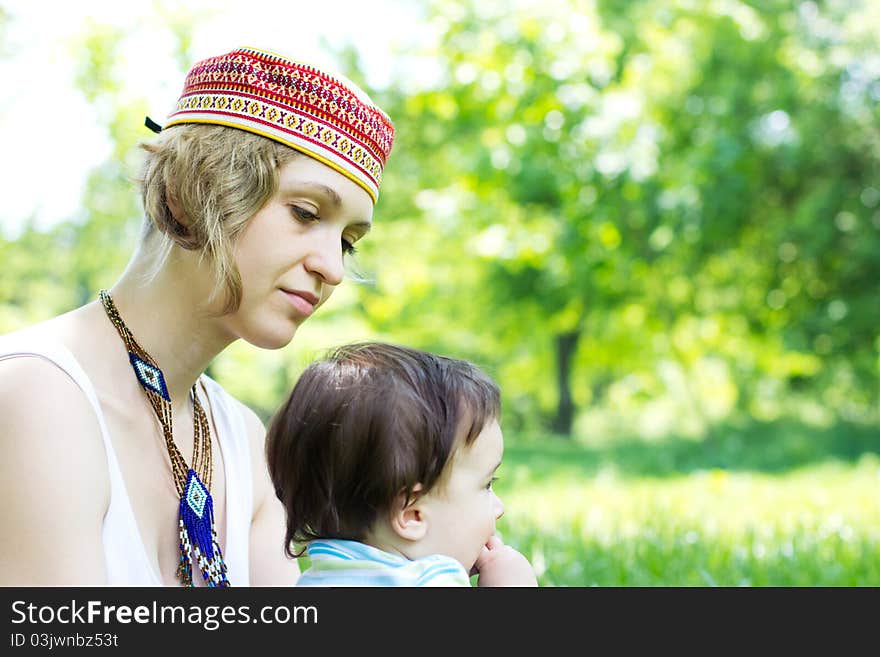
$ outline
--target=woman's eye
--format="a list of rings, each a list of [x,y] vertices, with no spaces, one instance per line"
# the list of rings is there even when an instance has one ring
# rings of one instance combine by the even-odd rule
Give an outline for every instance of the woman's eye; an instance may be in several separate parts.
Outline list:
[[[319,220],[319,217],[315,214],[301,207],[297,206],[291,206],[293,213],[296,215],[297,219],[303,222],[308,223]]]
[[[356,253],[357,249],[352,242],[344,238],[341,240],[342,250],[345,255],[352,255]]]
[[[493,485],[498,479],[497,477],[493,477],[489,482],[486,487],[487,490],[491,490]]]

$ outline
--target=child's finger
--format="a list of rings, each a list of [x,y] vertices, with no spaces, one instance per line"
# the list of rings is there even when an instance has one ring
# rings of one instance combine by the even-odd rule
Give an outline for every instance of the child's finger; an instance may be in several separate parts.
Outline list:
[[[492,535],[486,543],[486,547],[489,551],[503,547],[504,543],[497,535]]]
[[[469,574],[470,575],[478,574],[482,568],[486,560],[490,553],[486,546],[483,546]]]

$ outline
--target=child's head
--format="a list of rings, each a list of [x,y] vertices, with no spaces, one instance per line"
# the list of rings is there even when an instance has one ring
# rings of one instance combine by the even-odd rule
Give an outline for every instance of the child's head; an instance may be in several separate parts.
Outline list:
[[[367,542],[384,549],[394,549],[413,559],[436,553],[456,558],[469,570],[492,533],[504,508],[490,487],[504,448],[500,427],[500,390],[493,380],[470,363],[391,344],[367,343],[341,347],[306,369],[271,424],[267,438],[267,453],[270,475],[287,514],[287,548],[319,538],[337,538]]]

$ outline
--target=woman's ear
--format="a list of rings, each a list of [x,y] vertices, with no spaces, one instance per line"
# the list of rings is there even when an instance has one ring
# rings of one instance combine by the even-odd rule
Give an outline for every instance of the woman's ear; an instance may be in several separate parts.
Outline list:
[[[186,249],[194,249],[199,246],[198,241],[194,236],[189,226],[190,220],[183,211],[172,190],[168,189],[165,196],[165,200],[168,211],[167,220],[167,227],[173,238],[178,244]]]
[[[400,537],[408,541],[419,541],[427,534],[428,522],[427,505],[423,496],[418,496],[417,493],[422,490],[422,486],[418,483],[413,490],[413,494],[407,503],[407,496],[404,491],[399,494],[391,511],[391,528]]]
[[[186,231],[189,221],[186,217],[175,195],[172,190],[168,189],[166,192],[165,200],[172,220],[179,228],[178,230]]]

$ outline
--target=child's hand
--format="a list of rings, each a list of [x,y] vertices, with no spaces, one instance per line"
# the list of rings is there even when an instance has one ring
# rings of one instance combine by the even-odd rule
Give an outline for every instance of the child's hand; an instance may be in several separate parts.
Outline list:
[[[506,545],[496,536],[492,536],[487,543],[474,565],[474,571],[479,572],[478,587],[494,587],[511,586],[534,587],[538,586],[535,574],[527,558],[511,547]]]

